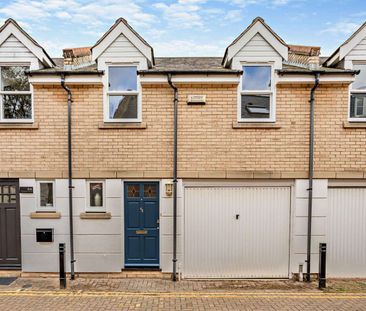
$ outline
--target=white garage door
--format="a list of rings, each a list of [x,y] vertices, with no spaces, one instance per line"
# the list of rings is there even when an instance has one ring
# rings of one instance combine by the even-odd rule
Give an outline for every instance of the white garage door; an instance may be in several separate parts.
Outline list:
[[[329,277],[366,277],[366,188],[329,188],[327,232],[327,273]]]
[[[185,187],[185,255],[184,276],[190,278],[287,278],[289,274],[289,238],[290,216],[290,187]]]

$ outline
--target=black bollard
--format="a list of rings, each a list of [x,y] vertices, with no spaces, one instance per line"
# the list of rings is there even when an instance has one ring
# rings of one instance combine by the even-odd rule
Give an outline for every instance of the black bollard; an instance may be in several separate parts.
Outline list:
[[[321,289],[326,288],[326,243],[319,243],[319,266],[318,283],[319,281],[318,288]]]
[[[59,246],[59,273],[60,287],[61,289],[65,289],[66,287],[66,282],[65,263],[65,245],[64,243],[60,243]]]

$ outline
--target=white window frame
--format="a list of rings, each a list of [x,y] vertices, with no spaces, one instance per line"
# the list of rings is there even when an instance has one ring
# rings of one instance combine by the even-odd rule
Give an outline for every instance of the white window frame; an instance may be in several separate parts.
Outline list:
[[[240,62],[241,68],[245,66],[249,67],[250,66],[262,66],[260,67],[266,66],[271,68],[271,90],[264,90],[246,91],[242,90],[243,76],[241,77],[240,82],[238,86],[237,109],[237,118],[238,122],[259,123],[272,123],[276,122],[276,94],[275,87],[276,83],[274,65],[271,61],[271,63],[266,62],[262,63],[258,62],[257,63],[245,62]],[[270,95],[270,114],[269,118],[263,119],[265,118],[241,118],[241,95]]]
[[[56,209],[56,192],[55,181],[53,180],[40,180],[38,181],[37,182],[37,204],[36,204],[38,212],[39,211],[46,212],[51,211],[55,211]],[[50,183],[52,184],[53,192],[53,206],[41,206],[41,184],[44,183]]]
[[[362,90],[352,90],[352,84],[353,84],[352,82],[349,86],[348,91],[348,121],[351,122],[366,122],[366,117],[364,118],[355,118],[350,116],[351,110],[351,95],[354,94],[366,94],[366,89]],[[365,65],[366,68],[366,61],[353,61],[352,63],[352,67],[355,65]]]
[[[33,87],[30,83],[30,90],[28,91],[1,91],[1,77],[0,79],[0,123],[33,123],[34,121],[34,100],[33,91]],[[32,115],[30,119],[5,119],[3,116],[3,102],[2,95],[10,95],[8,94],[19,95],[31,95]],[[0,63],[0,78],[1,76],[1,67],[22,66],[31,68],[31,63]]]
[[[87,188],[86,207],[86,212],[106,212],[106,185],[105,180],[88,180],[86,184],[87,184]],[[103,205],[99,207],[94,207],[90,206],[90,184],[92,183],[102,183],[102,199]]]
[[[117,123],[133,123],[142,122],[142,103],[141,88],[140,77],[141,76],[137,75],[137,91],[109,91],[109,67],[136,67],[137,71],[139,70],[139,63],[114,63],[112,64],[107,64],[106,69],[106,79],[104,97],[104,122]],[[137,118],[131,119],[127,118],[113,119],[109,117],[109,95],[137,95]]]

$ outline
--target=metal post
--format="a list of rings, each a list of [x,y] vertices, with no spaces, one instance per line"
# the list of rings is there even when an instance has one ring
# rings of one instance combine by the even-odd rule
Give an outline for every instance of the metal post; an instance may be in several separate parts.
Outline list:
[[[318,279],[319,283],[318,288],[321,289],[326,288],[326,248],[326,243],[319,243],[319,270]]]
[[[65,263],[65,245],[64,243],[60,243],[59,246],[59,273],[60,287],[61,289],[65,289],[66,287],[66,282]]]

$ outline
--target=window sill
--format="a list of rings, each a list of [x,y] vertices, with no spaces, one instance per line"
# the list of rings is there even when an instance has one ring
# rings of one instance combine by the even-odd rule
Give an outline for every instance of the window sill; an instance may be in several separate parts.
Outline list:
[[[366,128],[366,122],[350,122],[347,121],[343,122],[343,128]]]
[[[107,212],[99,212],[101,213],[95,212],[84,212],[86,213],[81,213],[80,216],[81,219],[111,219],[111,213]]]
[[[232,128],[235,129],[279,129],[282,127],[278,124],[274,123],[268,123],[262,122],[264,123],[255,122],[249,123],[251,122],[240,122],[234,121],[232,125]]]
[[[0,123],[0,130],[38,130],[39,128],[39,124],[37,123],[8,123],[2,122],[4,123]]]
[[[59,212],[43,212],[37,211],[39,212],[33,212],[30,214],[30,218],[33,219],[60,219],[61,217],[61,213]]]
[[[147,128],[147,124],[145,122],[123,123],[109,123],[101,122],[98,127],[100,128],[98,129],[145,129]]]

